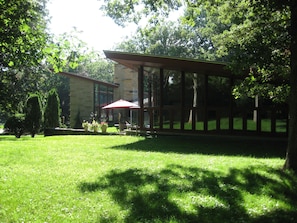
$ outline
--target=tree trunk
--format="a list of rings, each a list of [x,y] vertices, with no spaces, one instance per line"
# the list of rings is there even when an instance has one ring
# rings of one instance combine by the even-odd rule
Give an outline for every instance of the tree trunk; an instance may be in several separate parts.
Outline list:
[[[291,11],[291,45],[290,49],[291,53],[290,65],[291,69],[290,78],[290,88],[289,109],[289,131],[288,144],[285,164],[284,167],[286,169],[290,169],[297,173],[297,4],[295,0],[290,7]]]
[[[197,107],[197,90],[198,86],[197,73],[194,73],[193,76],[193,108]],[[193,118],[193,109],[191,109],[190,112],[189,116],[188,123],[192,123]],[[194,114],[195,115],[196,115],[196,111]],[[195,120],[197,121],[197,117]]]

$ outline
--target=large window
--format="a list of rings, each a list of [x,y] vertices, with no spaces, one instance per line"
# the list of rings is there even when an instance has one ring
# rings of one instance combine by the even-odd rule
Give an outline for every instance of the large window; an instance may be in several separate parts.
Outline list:
[[[111,114],[108,113],[108,111],[102,111],[102,107],[113,102],[113,88],[103,84],[95,84],[94,87],[94,104],[95,112],[100,118],[99,122],[100,121],[113,119],[112,118]]]

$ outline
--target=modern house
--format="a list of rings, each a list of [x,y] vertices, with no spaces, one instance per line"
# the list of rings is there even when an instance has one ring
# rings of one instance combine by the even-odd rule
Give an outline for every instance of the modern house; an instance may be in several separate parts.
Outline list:
[[[227,64],[215,62],[180,58],[137,54],[113,51],[104,51],[106,57],[114,61],[118,64],[115,68],[115,81],[119,84],[116,97],[121,97],[127,100],[133,101],[137,101],[140,107],[138,117],[138,124],[141,131],[152,131],[160,133],[181,134],[213,134],[246,135],[288,136],[288,109],[286,104],[278,105],[263,100],[259,103],[249,98],[239,100],[235,100],[232,94],[232,90],[234,85],[241,82],[242,79],[247,73],[240,75],[234,75],[231,71],[227,69]]]
[[[114,91],[118,88],[118,84],[109,83],[97,80],[86,76],[82,76],[74,73],[68,72],[62,72],[59,74],[69,78],[70,92],[70,127],[77,128],[81,127],[82,120],[89,120],[91,115],[98,116],[100,119],[101,112],[101,108],[106,105],[114,101]]]
[[[107,119],[116,123],[117,112],[102,110],[102,107],[119,99],[124,99],[138,104],[141,108],[133,111],[133,122],[137,124],[141,131],[147,131],[168,134],[208,134],[249,135],[286,137],[288,133],[288,108],[286,104],[275,104],[269,101],[246,98],[235,100],[232,91],[234,85],[240,83],[245,74],[235,75],[227,68],[227,64],[214,62],[181,58],[148,55],[111,51],[104,51],[106,57],[116,62],[114,70],[114,83],[108,83],[84,76],[68,72],[59,73],[69,78],[70,86],[70,127],[81,127],[82,120],[89,120],[91,114],[96,115],[98,120]],[[125,110],[123,113],[129,121],[132,113]]]

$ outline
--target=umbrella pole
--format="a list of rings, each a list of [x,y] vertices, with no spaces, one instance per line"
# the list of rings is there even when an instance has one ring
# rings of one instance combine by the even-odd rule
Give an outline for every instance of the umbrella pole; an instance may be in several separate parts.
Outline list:
[[[132,120],[133,122],[132,116],[133,112],[132,114],[132,109],[130,109],[130,123],[132,127]]]

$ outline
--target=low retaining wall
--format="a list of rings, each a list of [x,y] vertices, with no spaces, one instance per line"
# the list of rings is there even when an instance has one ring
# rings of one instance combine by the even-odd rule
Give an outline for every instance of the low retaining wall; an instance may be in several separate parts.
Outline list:
[[[114,133],[108,133],[96,132],[92,132],[86,131],[83,129],[79,129],[61,128],[48,128],[44,130],[44,136],[64,135],[110,135]]]

